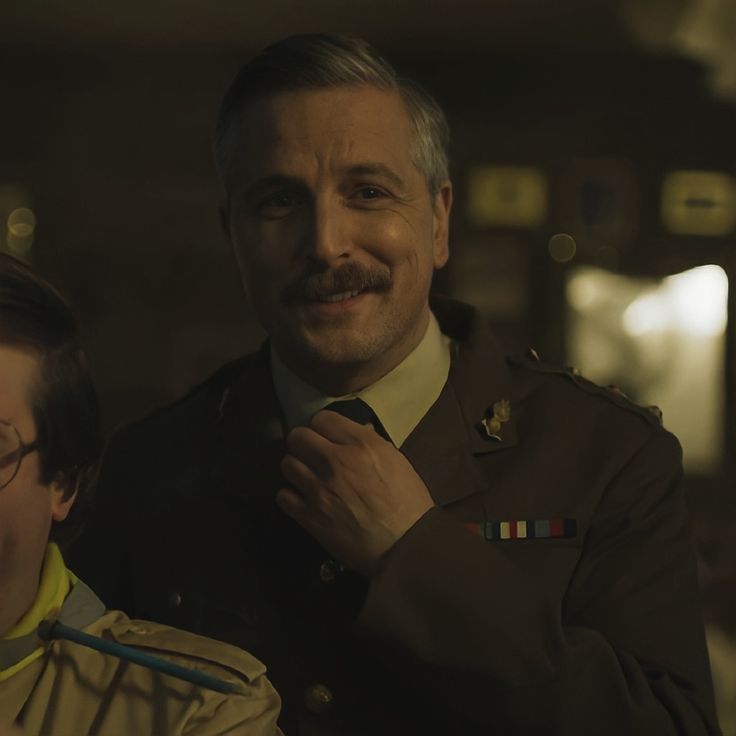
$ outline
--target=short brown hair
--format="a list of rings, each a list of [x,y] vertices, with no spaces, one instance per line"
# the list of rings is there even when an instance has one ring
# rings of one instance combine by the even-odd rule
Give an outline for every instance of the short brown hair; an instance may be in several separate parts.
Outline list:
[[[42,484],[57,483],[65,490],[65,498],[77,492],[77,499],[67,520],[52,529],[52,539],[67,543],[73,536],[87,504],[101,448],[101,437],[98,400],[85,354],[79,345],[77,324],[69,307],[53,286],[33,273],[29,267],[9,255],[0,253],[0,343],[29,351],[39,358],[39,372],[31,401],[36,428]]]
[[[414,129],[414,148],[412,158],[417,169],[424,175],[431,195],[435,196],[448,176],[448,159],[449,127],[443,111],[433,97],[414,81],[399,76],[392,66],[366,41],[346,36],[322,34],[303,34],[289,37],[267,47],[240,69],[223,98],[216,119],[213,138],[213,150],[216,169],[226,192],[232,187],[233,164],[237,154],[239,138],[239,123],[246,108],[254,101],[287,91],[354,85],[367,85],[386,90],[396,90],[404,101]]]

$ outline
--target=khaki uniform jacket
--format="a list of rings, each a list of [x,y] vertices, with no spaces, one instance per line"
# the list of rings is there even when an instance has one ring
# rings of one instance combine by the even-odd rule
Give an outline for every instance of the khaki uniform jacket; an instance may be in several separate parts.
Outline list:
[[[267,349],[229,365],[181,401],[124,430],[112,444],[104,464],[95,518],[75,553],[74,564],[110,600],[139,616],[154,617],[235,643],[262,658],[284,703],[280,724],[287,735],[453,735],[457,734],[688,735],[718,733],[687,516],[682,493],[680,446],[651,413],[576,376],[535,361],[508,359],[468,307],[444,302],[433,306],[443,332],[455,340],[450,376],[440,396],[401,448],[427,485],[436,504],[389,552],[379,573],[371,580],[341,569],[320,546],[275,506],[274,495],[284,483],[277,466],[284,453],[283,422],[270,377]],[[487,432],[494,403],[507,400],[510,413],[497,432]]]
[[[132,621],[119,611],[110,611],[83,630],[87,633],[107,638],[122,644],[144,648],[147,652],[189,668],[195,668],[218,679],[245,684],[245,694],[223,694],[174,678],[67,641],[54,640],[45,654],[0,684],[0,725],[17,721],[25,736],[182,736],[187,733],[196,736],[275,736],[280,733],[276,725],[280,699],[265,676],[265,667],[253,657],[233,647],[163,625],[142,621]]]

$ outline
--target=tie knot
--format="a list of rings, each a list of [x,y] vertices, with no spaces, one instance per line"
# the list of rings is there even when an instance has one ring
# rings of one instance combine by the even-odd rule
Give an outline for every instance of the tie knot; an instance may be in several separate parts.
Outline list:
[[[335,412],[351,420],[361,424],[371,424],[379,435],[390,442],[388,434],[377,416],[373,410],[363,399],[357,398],[335,401],[326,406],[325,409]]]

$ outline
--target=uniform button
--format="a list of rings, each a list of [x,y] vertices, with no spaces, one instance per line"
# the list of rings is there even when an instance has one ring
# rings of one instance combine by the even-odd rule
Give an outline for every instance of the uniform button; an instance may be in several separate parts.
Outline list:
[[[330,689],[321,683],[317,683],[307,688],[304,694],[304,705],[309,711],[315,714],[321,714],[330,706],[333,701],[334,697]]]
[[[334,581],[342,571],[341,567],[335,560],[326,560],[321,563],[319,570],[319,574],[320,580],[324,583],[329,583]]]
[[[169,596],[167,600],[168,606],[171,608],[177,608],[181,605],[182,601],[182,596],[180,592],[176,591],[172,591]]]

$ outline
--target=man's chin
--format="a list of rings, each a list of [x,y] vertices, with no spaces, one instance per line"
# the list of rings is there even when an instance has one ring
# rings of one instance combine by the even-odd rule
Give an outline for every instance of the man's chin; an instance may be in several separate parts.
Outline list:
[[[319,340],[311,340],[305,346],[305,357],[314,365],[322,365],[326,368],[338,368],[342,366],[347,367],[368,362],[372,359],[377,351],[373,342],[366,333],[355,335],[334,335],[332,339],[327,341]]]
[[[280,355],[289,355],[291,364],[307,367],[310,373],[321,367],[328,371],[363,363],[370,361],[381,351],[382,341],[372,325],[372,329],[347,324],[337,325],[333,324],[323,330],[316,326],[312,326],[308,329],[301,329],[284,336],[275,344]]]

